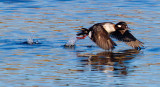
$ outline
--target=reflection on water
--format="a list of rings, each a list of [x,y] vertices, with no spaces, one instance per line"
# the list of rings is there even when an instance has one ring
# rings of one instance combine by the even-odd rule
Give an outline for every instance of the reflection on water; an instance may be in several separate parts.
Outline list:
[[[91,65],[91,71],[95,71],[95,70],[106,72],[111,71],[120,72],[117,74],[121,74],[126,75],[128,74],[127,68],[129,68],[128,65],[129,63],[131,63],[126,60],[130,60],[132,59],[138,55],[139,55],[139,51],[134,49],[128,49],[130,50],[125,50],[118,52],[108,52],[106,51],[95,54],[97,55],[91,54],[79,54],[78,57],[88,57],[88,59],[85,59],[80,62],[87,61],[89,61],[85,63],[88,65]]]

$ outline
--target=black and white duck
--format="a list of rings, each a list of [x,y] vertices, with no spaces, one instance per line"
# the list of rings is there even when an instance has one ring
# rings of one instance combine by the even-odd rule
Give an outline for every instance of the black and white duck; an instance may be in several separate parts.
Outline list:
[[[124,42],[128,45],[134,48],[139,50],[143,47],[143,43],[135,38],[130,32],[126,22],[119,22],[116,24],[115,24],[111,22],[105,22],[101,23],[97,23],[92,26],[88,29],[86,28],[82,28],[80,33],[77,34],[77,36],[83,36],[81,37],[77,37],[77,39],[85,39],[87,36],[100,47],[106,50],[108,50],[112,49],[116,46],[117,46],[115,42],[111,39],[111,37],[114,38],[118,39],[120,41]]]

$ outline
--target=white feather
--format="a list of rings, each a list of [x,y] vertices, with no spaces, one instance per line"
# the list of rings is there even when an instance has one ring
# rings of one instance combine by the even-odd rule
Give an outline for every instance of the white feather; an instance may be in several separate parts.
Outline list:
[[[121,25],[118,25],[118,27],[121,27]]]
[[[115,31],[114,24],[109,23],[105,23],[103,26],[105,30],[109,33],[114,32]]]
[[[92,35],[92,34],[91,30],[88,35],[89,37],[90,39]]]

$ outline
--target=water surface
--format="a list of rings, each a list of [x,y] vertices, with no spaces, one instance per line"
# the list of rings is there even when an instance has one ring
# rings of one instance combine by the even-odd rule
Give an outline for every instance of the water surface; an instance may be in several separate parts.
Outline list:
[[[12,86],[17,87],[108,87],[155,87],[160,86],[160,77],[159,73],[160,67],[160,54],[159,56],[160,50],[160,30],[159,26],[160,12],[160,4],[159,0],[140,0],[142,1],[134,0],[105,0],[101,1],[97,0],[1,0],[0,3],[1,7],[0,8],[0,51],[0,67],[0,86],[4,87],[8,87]],[[63,45],[67,42],[69,38],[73,37],[78,31],[82,26],[88,28],[95,23],[102,22],[111,22],[116,23],[120,21],[125,21],[132,30],[131,31],[134,36],[144,43],[145,48],[139,51],[135,50],[128,46],[115,40],[114,41],[119,45],[111,52],[105,51],[97,46],[88,38],[84,40],[80,40],[77,42],[75,47],[69,48],[64,48]],[[22,43],[28,41],[26,40],[31,37],[34,37],[34,41],[38,41],[40,43],[31,45]]]

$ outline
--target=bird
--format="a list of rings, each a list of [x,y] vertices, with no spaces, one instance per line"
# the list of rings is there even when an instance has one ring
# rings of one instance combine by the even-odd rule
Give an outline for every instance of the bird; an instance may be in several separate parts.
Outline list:
[[[129,46],[138,50],[142,50],[140,49],[145,46],[143,46],[144,43],[140,41],[133,36],[130,31],[130,29],[127,24],[126,22],[122,21],[119,22],[115,24],[111,22],[107,22],[97,23],[92,26],[88,29],[86,28],[82,28],[80,32],[76,35],[78,36],[77,39],[85,39],[87,36],[101,48],[107,50],[113,50],[117,44],[110,38],[114,38],[125,43]],[[83,37],[80,37],[81,36]]]

